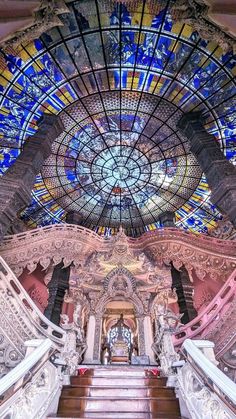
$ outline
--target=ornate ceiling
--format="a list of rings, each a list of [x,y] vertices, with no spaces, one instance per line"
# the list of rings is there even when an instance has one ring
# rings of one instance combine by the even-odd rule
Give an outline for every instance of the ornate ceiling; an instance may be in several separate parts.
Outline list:
[[[231,52],[224,53],[214,41],[205,41],[188,25],[173,22],[171,13],[174,2],[166,0],[118,3],[112,1],[85,0],[66,3],[70,12],[60,16],[63,24],[43,34],[40,39],[20,46],[17,50],[8,48],[3,52],[0,64],[1,68],[0,153],[1,173],[5,172],[19,154],[26,137],[33,134],[37,128],[37,122],[43,112],[60,114],[66,130],[54,141],[52,153],[37,178],[32,195],[32,203],[20,216],[30,228],[65,221],[66,213],[75,209],[81,214],[84,226],[102,231],[116,228],[121,224],[135,235],[145,230],[158,228],[158,216],[165,210],[175,211],[177,225],[193,232],[208,232],[221,216],[209,199],[210,192],[203,173],[189,150],[188,141],[175,126],[183,113],[201,109],[206,121],[206,129],[215,136],[227,158],[235,164],[235,60]]]

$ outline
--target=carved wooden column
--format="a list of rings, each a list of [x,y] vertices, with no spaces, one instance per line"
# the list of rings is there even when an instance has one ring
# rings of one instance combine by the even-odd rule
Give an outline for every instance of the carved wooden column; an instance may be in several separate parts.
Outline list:
[[[159,220],[162,227],[175,227],[175,213],[170,211],[165,211],[159,216]]]
[[[57,265],[54,269],[51,280],[48,285],[49,296],[48,301],[48,305],[44,312],[45,316],[54,323],[58,325],[60,324],[60,315],[62,311],[62,307],[66,290],[70,289],[69,288],[69,283],[70,273],[71,267],[64,267],[62,262]],[[81,216],[75,211],[73,211],[68,213],[66,217],[66,221],[71,224],[79,224],[81,221]]]
[[[181,322],[185,324],[192,320],[197,316],[197,312],[193,304],[193,293],[194,291],[192,283],[190,281],[188,273],[185,267],[182,267],[179,272],[172,264],[171,272],[172,276],[172,287],[176,289],[178,300],[179,309],[181,314],[183,314]]]
[[[62,262],[56,266],[53,271],[52,278],[48,285],[49,296],[48,301],[48,305],[44,311],[44,315],[50,320],[57,325],[61,324],[60,323],[60,318],[64,297],[66,291],[69,287],[69,283],[70,267],[63,268],[63,264]]]
[[[0,180],[0,240],[2,240],[9,228],[17,217],[18,212],[24,209],[31,201],[31,192],[33,188],[36,176],[40,171],[45,160],[50,156],[52,143],[64,129],[63,125],[59,117],[45,114],[41,118],[38,123],[38,131],[26,140],[20,155]]]
[[[144,326],[144,316],[139,316],[138,318],[137,316],[138,330],[138,342],[139,356],[141,356],[145,355],[145,343]]]
[[[145,315],[144,320],[144,331],[145,349],[145,354],[150,357],[149,358],[151,364],[156,364],[155,357],[154,353],[152,349],[153,339],[153,333],[151,320],[150,315]]]
[[[93,362],[97,364],[100,364],[101,362],[101,343],[102,325],[102,317],[98,316],[96,316],[95,319],[95,325],[94,338],[93,357]]]
[[[178,123],[178,127],[186,136],[190,142],[190,151],[194,154],[206,176],[207,181],[211,190],[211,202],[217,206],[222,213],[227,215],[236,228],[236,169],[226,158],[222,152],[218,143],[213,135],[208,133],[204,127],[204,121],[200,112],[190,112],[182,117]]]
[[[93,362],[93,357],[95,341],[95,328],[96,322],[95,315],[92,313],[90,313],[88,321],[86,338],[87,348],[84,356],[84,360],[83,362],[84,364]]]

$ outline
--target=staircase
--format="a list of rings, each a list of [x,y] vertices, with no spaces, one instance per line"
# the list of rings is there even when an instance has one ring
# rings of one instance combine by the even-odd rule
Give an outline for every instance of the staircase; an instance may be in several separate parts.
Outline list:
[[[150,418],[173,419],[180,418],[179,402],[175,395],[174,388],[166,387],[166,378],[154,376],[149,370],[143,367],[121,366],[106,366],[87,370],[84,375],[76,376],[72,376],[70,385],[63,386],[56,417],[67,418],[97,418],[104,419],[108,418],[117,419],[146,419]]]

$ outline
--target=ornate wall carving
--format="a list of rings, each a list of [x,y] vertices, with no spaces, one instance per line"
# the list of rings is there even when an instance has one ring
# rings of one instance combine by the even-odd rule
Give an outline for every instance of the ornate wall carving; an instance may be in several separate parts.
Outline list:
[[[192,26],[199,34],[203,39],[210,40],[214,39],[215,42],[221,47],[224,52],[231,50],[236,51],[236,43],[234,39],[230,36],[222,29],[210,21],[208,16],[209,8],[207,5],[200,1],[192,0],[175,0],[171,10],[172,17],[174,21],[188,24]]]
[[[116,298],[124,299],[133,303],[135,310],[137,315],[143,315],[144,309],[142,301],[136,291],[136,283],[135,279],[132,275],[127,269],[122,266],[119,266],[111,271],[107,276],[104,281],[104,286],[105,292],[99,300],[96,308],[96,312],[102,314],[108,302],[113,300]]]
[[[31,22],[20,30],[7,36],[1,40],[1,45],[4,49],[9,46],[12,47],[17,47],[20,43],[32,41],[33,40],[39,38],[42,33],[56,26],[63,26],[62,19],[61,21],[60,16],[64,13],[70,13],[64,1],[62,0],[44,0],[40,1],[38,6],[35,10],[32,17]]]
[[[96,316],[95,322],[94,341],[93,355],[93,359],[96,360],[100,361],[101,355],[101,333],[102,323],[102,319],[100,316]]]
[[[145,355],[145,344],[144,327],[144,316],[139,316],[137,317],[138,327],[138,338],[139,354],[140,356]]]
[[[228,327],[232,318],[234,322],[233,313],[235,304],[236,286],[236,269],[230,276],[224,285],[210,302],[196,318],[187,324],[182,326],[180,331],[175,334],[174,341],[175,345],[178,346],[182,345],[184,339],[188,338],[193,339],[199,338],[203,339],[207,338],[216,342],[217,341],[218,349],[220,343],[227,343],[227,332],[231,334],[234,329],[233,323]],[[219,341],[220,337],[216,335],[218,331],[222,331],[222,337]],[[227,322],[227,327],[223,326],[224,322]],[[229,337],[231,339],[230,334]]]
[[[57,328],[52,324],[48,323],[42,314],[33,304],[31,299],[15,277],[10,271],[4,261],[0,257],[0,376],[6,373],[24,358],[25,352],[24,342],[35,338],[50,337],[54,342],[56,346],[61,347],[64,345],[64,338],[65,333],[61,330]]]
[[[162,230],[146,234],[136,239],[125,238],[125,247],[120,235],[118,240],[103,238],[91,231],[75,225],[61,224],[30,231],[16,235],[6,237],[1,246],[2,254],[17,273],[26,267],[33,271],[39,262],[45,268],[50,268],[61,261],[67,266],[73,263],[75,268],[74,272],[70,279],[70,287],[75,288],[82,287],[88,301],[89,307],[87,311],[101,317],[106,304],[114,298],[124,298],[133,303],[137,316],[141,317],[150,312],[154,294],[163,300],[168,290],[167,300],[176,301],[176,295],[170,295],[169,270],[168,265],[171,260],[178,269],[184,264],[190,273],[194,269],[202,280],[210,277],[222,282],[227,279],[236,265],[236,245],[235,241],[220,240],[208,237],[199,237],[174,228],[166,228]],[[114,253],[121,254],[127,266],[115,266]],[[147,276],[136,277],[129,269],[134,261],[139,270]],[[166,275],[163,279],[159,273],[166,270]],[[224,255],[221,254],[224,247]]]
[[[54,266],[63,260],[64,266],[68,266],[73,262],[76,267],[83,266],[84,260],[95,252],[105,253],[110,251],[110,241],[106,240],[90,230],[74,225],[62,224],[42,228],[11,236],[7,236],[0,247],[1,254],[16,274],[18,277],[26,267],[32,273],[39,262],[45,270],[51,262]],[[135,256],[136,255],[143,253],[152,261],[160,266],[173,262],[174,266],[178,269],[184,264],[189,273],[194,269],[199,278],[203,280],[209,277],[216,280],[225,281],[236,266],[236,241],[221,240],[211,237],[198,236],[173,228],[167,228],[160,231],[158,230],[145,234],[141,237],[136,239],[128,239],[129,247]],[[222,248],[224,248],[224,254],[222,254]]]
[[[45,298],[37,287],[38,286],[33,285],[28,291],[29,295],[35,303],[39,305],[42,309],[43,312],[47,306],[47,301],[45,301]]]
[[[1,378],[6,374],[20,362],[24,357],[25,349],[21,346],[20,350],[15,343],[16,341],[13,337],[13,341],[6,336],[5,331],[2,327],[5,327],[4,322],[1,322],[0,331],[1,329],[0,340],[0,378]]]

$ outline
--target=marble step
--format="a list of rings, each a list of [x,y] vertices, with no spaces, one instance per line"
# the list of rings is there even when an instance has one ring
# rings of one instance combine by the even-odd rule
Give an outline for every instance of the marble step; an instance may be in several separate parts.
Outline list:
[[[129,386],[133,386],[137,385],[144,386],[150,386],[161,387],[166,385],[167,378],[163,377],[159,378],[160,377],[136,377],[127,375],[122,377],[113,375],[112,377],[104,376],[89,376],[83,375],[81,376],[72,376],[70,379],[71,385],[78,385],[85,384],[83,385],[106,386],[112,385],[125,386],[123,387]]]
[[[123,366],[111,366],[92,368],[88,369],[85,373],[85,375],[100,376],[110,377],[115,376],[120,376],[120,377],[128,375],[130,377],[145,377],[150,374],[149,370],[142,367],[125,366],[121,365]]]
[[[126,397],[111,397],[113,396],[105,397],[64,397],[62,395],[59,402],[58,413],[65,413],[69,414],[70,411],[83,410],[87,412],[98,411],[104,411],[104,407],[108,412],[120,412],[124,411],[132,413],[137,412],[157,412],[165,414],[179,414],[179,405],[178,401],[175,397],[163,398],[137,397],[130,398]]]
[[[181,416],[177,414],[170,414],[166,415],[162,413],[137,412],[134,413],[130,412],[99,412],[83,412],[75,411],[70,413],[70,415],[59,414],[55,415],[48,416],[48,419],[64,418],[65,419],[81,419],[85,418],[96,419],[181,419]]]
[[[62,396],[65,397],[70,396],[74,397],[78,396],[97,397],[106,397],[110,396],[127,397],[162,397],[162,398],[175,397],[175,393],[173,388],[167,387],[160,387],[134,386],[114,386],[88,386],[64,386],[62,392]]]

